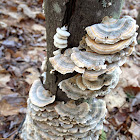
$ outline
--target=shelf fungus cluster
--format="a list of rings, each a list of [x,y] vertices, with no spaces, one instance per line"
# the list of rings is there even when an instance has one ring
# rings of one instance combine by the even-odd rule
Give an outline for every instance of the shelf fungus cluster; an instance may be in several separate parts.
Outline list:
[[[74,100],[72,100],[66,103],[62,102],[56,102],[43,107],[39,107],[33,104],[30,98],[28,100],[28,111],[24,125],[23,132],[21,136],[24,139],[31,140],[35,139],[36,140],[75,140],[79,139],[80,140],[90,140],[96,138],[96,136],[98,140],[98,136],[99,132],[102,128],[103,121],[105,117],[106,110],[106,106],[104,101],[100,100],[96,100],[96,99],[92,100],[90,104],[86,102],[83,102],[79,104],[76,104]]]
[[[137,43],[136,39],[137,35],[136,30],[137,32],[138,27],[135,20],[128,16],[126,16],[120,19],[116,19],[105,17],[101,23],[86,27],[86,34],[80,42],[78,47],[69,48],[67,45],[67,40],[70,35],[66,27],[57,28],[56,33],[54,36],[54,46],[58,49],[53,52],[54,56],[49,58],[49,60],[55,70],[62,74],[73,73],[74,71],[78,74],[70,78],[66,79],[62,81],[58,84],[59,88],[66,94],[70,101],[64,102],[55,100],[55,96],[50,93],[50,91],[44,89],[40,80],[35,81],[32,86],[29,95],[28,104],[27,115],[22,132],[21,137],[26,140],[57,140],[98,140],[100,132],[103,127],[103,122],[105,117],[106,111],[106,105],[104,101],[100,99],[96,99],[97,96],[103,96],[109,93],[111,89],[115,88],[119,80],[119,76],[121,73],[120,65],[121,67],[125,62],[127,57],[131,55]]]

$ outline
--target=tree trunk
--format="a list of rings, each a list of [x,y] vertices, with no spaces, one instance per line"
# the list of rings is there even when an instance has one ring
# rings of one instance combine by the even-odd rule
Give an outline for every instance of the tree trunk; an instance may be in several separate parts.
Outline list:
[[[58,88],[58,84],[63,80],[73,76],[77,73],[76,73],[62,75],[58,72],[50,73],[53,68],[49,60],[50,57],[53,57],[53,53],[56,49],[53,44],[53,37],[56,32],[56,28],[66,25],[68,26],[68,30],[71,35],[68,40],[68,47],[66,48],[78,47],[79,42],[86,33],[84,32],[85,27],[98,23],[106,16],[111,16],[115,18],[119,18],[119,17],[123,2],[123,0],[74,0],[44,0],[45,4],[46,25],[47,39],[47,66],[46,81],[44,86],[47,90],[44,89],[40,80],[36,80],[33,84],[30,90],[28,102],[27,113],[25,122],[23,126],[22,131],[21,137],[25,140],[33,139],[40,140],[50,140],[58,139],[62,140],[66,139],[83,140],[89,139],[96,140],[99,138],[99,133],[103,126],[103,121],[105,117],[106,110],[106,106],[104,101],[99,99],[92,99],[96,96],[88,95],[87,91],[91,91],[93,94],[93,91],[88,88],[83,95],[79,97],[77,94],[81,95],[83,91],[79,88],[75,93],[72,93],[69,88],[70,87],[65,86],[69,93],[74,95],[77,98],[72,98],[72,96],[68,96]],[[117,67],[114,74],[117,78],[120,74],[118,66]],[[106,87],[99,91],[102,92],[104,91]],[[76,84],[73,82],[73,88]],[[51,93],[55,95],[57,96],[52,96]],[[71,86],[72,83],[68,82]],[[70,97],[71,99],[67,98]],[[71,100],[68,102],[66,101]],[[115,81],[118,82],[118,80]]]
[[[119,18],[123,3],[123,0],[44,0],[45,4],[45,13],[46,21],[47,41],[47,68],[46,83],[45,88],[51,91],[52,93],[56,95],[57,99],[62,101],[67,99],[64,93],[57,86],[59,82],[70,77],[72,77],[72,74],[61,75],[60,73],[56,72],[54,74],[50,74],[52,67],[49,61],[49,57],[53,57],[53,51],[57,49],[53,46],[53,37],[56,32],[56,28],[58,27],[62,27],[64,25],[68,25],[68,29],[71,35],[68,40],[68,45],[69,49],[71,47],[78,46],[80,40],[85,33],[84,29],[88,26],[97,23],[101,22],[102,18],[106,16],[111,16],[115,18]]]
[[[139,8],[139,13],[137,19],[137,24],[139,25],[138,34],[139,36],[140,34],[140,10]]]

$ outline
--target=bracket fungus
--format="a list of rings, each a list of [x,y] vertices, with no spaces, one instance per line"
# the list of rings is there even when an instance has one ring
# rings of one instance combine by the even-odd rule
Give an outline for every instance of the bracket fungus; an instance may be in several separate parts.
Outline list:
[[[39,119],[39,121],[37,117],[31,117],[34,116],[34,115],[32,111],[26,116],[26,120],[24,124],[26,130],[23,129],[25,133],[22,133],[21,137],[25,139],[34,139],[38,138],[40,140],[45,139],[43,140],[48,139],[52,140],[59,139],[63,140],[66,139],[74,139],[72,140],[81,139],[86,139],[87,137],[91,137],[100,130],[102,129],[101,125],[102,127],[103,122],[106,112],[106,105],[104,101],[103,100],[99,100],[93,99],[90,103],[84,102],[78,105],[77,106],[73,100],[72,100],[65,104],[62,102],[57,103],[52,106],[53,105],[48,105],[48,106],[45,111],[49,113],[54,112],[57,114],[51,119],[49,119],[49,115],[47,118],[46,116],[46,120]],[[45,110],[40,110],[40,114],[44,114]],[[32,104],[30,100],[27,101],[32,105]],[[26,131],[30,131],[27,134]],[[35,114],[39,114],[39,111],[38,113]],[[49,110],[50,112],[47,111]]]
[[[56,31],[57,32],[54,36],[54,46],[61,49],[64,48],[68,47],[67,46],[67,42],[68,44],[67,40],[70,35],[71,34],[67,31],[67,27],[63,26],[62,28],[57,28]]]
[[[129,38],[133,36],[135,33],[138,27],[135,20],[129,16],[124,16],[123,18],[119,19],[115,19],[107,17],[105,17],[102,22],[102,23],[91,25],[93,26],[86,27],[87,34],[92,38],[90,39],[96,40],[94,41],[98,43],[109,44],[113,44],[121,40],[124,40]]]
[[[131,45],[132,47],[134,43],[133,43],[136,37],[136,35],[134,35],[134,36],[125,40],[122,40],[114,44],[101,44],[97,43],[88,36],[86,38],[86,42],[89,47],[94,51],[97,53],[102,54],[113,54],[120,51],[121,50],[125,48],[126,48]]]
[[[40,107],[42,107],[52,103],[55,101],[55,96],[52,95],[49,90],[45,90],[40,80],[35,80],[37,81],[33,81],[35,82],[33,83],[29,93],[29,97],[32,103],[37,106]]]
[[[87,80],[83,80],[83,78],[80,79],[82,80],[77,81],[77,78],[80,78],[77,75],[71,78],[64,80],[59,83],[59,88],[62,89],[63,93],[64,91],[70,99],[77,100],[81,98],[88,99],[86,98],[96,97],[100,95],[101,96],[102,96],[110,92],[111,89],[115,88],[119,80],[120,69],[119,68],[115,70],[113,70],[115,71],[111,74],[106,75],[106,74],[96,80],[92,82]],[[105,81],[105,79],[106,76],[107,78],[109,80]],[[109,77],[110,76],[110,79]]]
[[[137,28],[136,21],[128,16],[126,16],[120,19],[116,19],[105,17],[101,23],[90,26],[85,29],[87,33],[82,39],[77,47],[69,48],[67,45],[67,40],[70,35],[66,27],[57,28],[56,33],[54,36],[54,46],[58,48],[57,50],[53,52],[54,56],[49,58],[49,60],[55,70],[62,74],[71,73],[75,71],[78,73],[76,75],[70,78],[60,81],[58,87],[65,93],[70,100],[66,102],[62,101],[56,101],[55,96],[51,94],[49,90],[45,90],[40,80],[35,81],[32,86],[30,90],[28,102],[27,114],[25,122],[23,126],[21,137],[26,140],[31,140],[35,139],[40,140],[65,140],[98,140],[100,131],[103,127],[103,122],[105,118],[106,110],[106,105],[104,101],[100,99],[96,99],[95,97],[104,95],[109,93],[111,89],[115,88],[119,80],[119,76],[121,73],[120,66],[122,66],[126,61],[127,56],[131,55],[137,43],[136,38],[137,34],[136,32]]]
[[[59,54],[57,55],[53,56],[55,57],[50,57],[49,60],[54,68],[54,69],[62,74],[71,73],[75,71],[80,73],[84,73],[85,69],[77,67],[69,57],[69,56],[63,54]]]

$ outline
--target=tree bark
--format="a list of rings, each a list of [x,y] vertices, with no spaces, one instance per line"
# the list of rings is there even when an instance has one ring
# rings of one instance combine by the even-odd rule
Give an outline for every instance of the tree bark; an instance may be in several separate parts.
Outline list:
[[[138,35],[140,35],[140,10],[139,8],[139,13],[137,19],[137,23],[139,26],[139,28],[137,32],[138,32]]]
[[[79,42],[82,38],[82,36],[86,34],[84,30],[87,26],[101,22],[102,18],[106,16],[111,16],[115,18],[119,18],[121,11],[123,3],[123,0],[44,0],[45,4],[45,12],[46,22],[47,42],[47,65],[46,84],[43,86],[54,94],[56,95],[56,100],[62,100],[66,101],[67,99],[66,95],[58,88],[58,83],[64,79],[66,79],[70,77],[74,74],[70,74],[62,75],[58,72],[54,72],[54,74],[50,74],[50,71],[53,69],[49,61],[49,57],[53,57],[53,51],[57,49],[53,46],[53,37],[56,32],[56,28],[58,27],[62,27],[64,25],[68,25],[68,29],[71,35],[68,40],[68,45],[69,49],[71,47],[78,46]]]

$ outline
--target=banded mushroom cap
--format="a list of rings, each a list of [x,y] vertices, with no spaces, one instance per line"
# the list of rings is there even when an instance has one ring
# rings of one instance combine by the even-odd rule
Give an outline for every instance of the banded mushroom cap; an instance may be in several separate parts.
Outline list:
[[[94,41],[98,43],[109,44],[113,44],[121,40],[124,40],[129,38],[133,36],[135,33],[137,29],[136,21],[132,18],[129,16],[124,16],[123,18],[119,19],[114,19],[107,17],[104,18],[102,22],[102,23],[91,25],[93,26],[86,27],[87,34],[92,38],[90,39],[96,40]]]
[[[91,110],[90,115],[91,115],[93,119],[91,121],[96,121],[98,123],[103,119],[104,119],[106,112],[107,112],[106,105],[105,101],[104,101],[100,99],[96,100],[98,99],[93,99],[92,103],[91,104]],[[88,124],[90,121],[88,121],[87,123]]]
[[[85,70],[85,71],[82,75],[83,78],[89,81],[94,81],[98,80],[99,77],[104,74],[109,74],[113,73],[116,69],[119,69],[120,72],[122,70],[120,70],[119,66],[121,66],[126,62],[126,58],[123,59],[117,62],[111,63],[113,64],[108,64],[107,68],[103,70],[98,71],[90,70]]]
[[[84,68],[84,67],[90,70],[92,69],[97,70],[99,70],[105,67],[104,62],[105,64],[105,58],[101,57],[103,58],[99,58],[97,54],[92,53],[84,51],[81,51],[77,48],[73,48],[72,51],[73,49],[73,53],[71,55],[71,59],[75,64],[76,65],[79,67]]]
[[[43,107],[54,102],[55,100],[55,96],[53,96],[50,92],[50,91],[44,89],[44,88],[40,80],[35,80],[37,81],[33,81],[35,82],[33,83],[29,93],[29,97],[31,101],[31,103],[39,107]]]
[[[113,54],[120,51],[121,50],[128,47],[129,45],[133,44],[134,41],[136,37],[136,35],[128,39],[120,41],[114,44],[101,44],[97,43],[88,36],[86,38],[86,42],[89,47],[94,51],[100,54]]]
[[[61,49],[62,48],[66,48],[67,46],[67,42],[68,44],[67,39],[70,35],[70,33],[68,32],[66,27],[65,26],[61,28],[57,28],[56,32],[57,32],[54,36],[54,46]]]
[[[83,78],[82,77],[81,75],[77,76],[76,81],[76,83],[79,89],[80,88],[81,90],[85,90],[88,89],[94,91],[92,90],[97,90],[101,89],[104,85],[108,86],[107,85],[111,84],[114,77],[115,76],[117,75],[114,75],[114,73],[111,74],[105,74],[100,78],[99,78],[95,81],[90,81]]]
[[[131,55],[131,54],[135,49],[135,45],[136,47],[137,43],[135,40],[133,43],[128,46],[128,47],[121,50],[120,51],[113,54],[98,54],[98,56],[103,57],[104,56],[107,60],[109,63],[113,63],[117,61],[121,61],[120,60],[124,58],[122,57],[127,57]],[[95,53],[96,55],[96,52],[92,50],[88,45],[86,48],[86,52]]]
[[[84,73],[85,69],[77,67],[70,58],[69,56],[64,56],[63,54],[59,54],[53,57],[50,57],[49,60],[52,65],[54,69],[62,74],[71,73],[74,71],[76,71],[80,73]]]
[[[48,106],[40,107],[39,107],[31,103],[30,99],[28,97],[27,103],[30,107],[32,109],[37,112],[44,112],[45,111],[50,112],[54,111],[54,107],[56,104],[56,102],[52,104],[46,105]]]
[[[109,93],[112,88],[115,88],[118,82],[119,78],[118,74],[119,75],[118,73],[116,77],[115,75],[111,81],[110,85],[104,85],[101,89],[97,90],[92,90],[86,89],[84,90],[78,87],[80,86],[76,84],[76,80],[77,76],[75,76],[71,78],[61,81],[58,86],[59,86],[60,89],[64,92],[65,92],[68,97],[69,98],[75,100],[79,100],[77,99],[83,98],[85,99],[93,97],[102,96]]]
[[[106,111],[106,105],[104,101],[99,99],[100,100],[93,100],[92,103],[87,104],[89,103],[84,102],[78,105],[76,105],[74,101],[70,101],[65,104],[63,103],[65,102],[61,102],[55,106],[55,108],[56,112],[60,115],[60,119],[62,116],[62,118],[67,117],[67,120],[70,121],[71,124],[73,120],[74,121],[76,126],[77,125],[79,124],[84,127],[85,127],[90,125],[99,123],[102,120],[100,119],[104,119]]]
[[[61,81],[58,86],[59,86],[60,89],[67,94],[68,98],[75,100],[82,98],[86,98],[87,100],[88,96],[86,95],[89,95],[93,93],[93,91],[89,90],[84,90],[84,91],[79,88],[76,83],[76,80],[77,76],[74,76],[74,77]]]
[[[75,64],[73,63],[69,57],[63,55],[63,54],[59,54],[53,57],[50,57],[49,60],[51,63],[54,69],[62,74],[71,73],[74,71]]]
[[[61,116],[66,116],[70,118],[71,119],[75,118],[77,117],[82,118],[86,116],[90,110],[90,108],[88,104],[88,103],[85,102],[80,104],[81,105],[76,105],[74,101],[72,100],[70,101],[65,104],[63,103],[65,102],[61,102],[57,105],[55,107],[56,112]]]
[[[49,112],[47,111],[36,111],[33,109],[32,108],[29,104],[28,108],[28,112],[32,118],[32,119],[40,122],[45,121],[52,120],[57,118],[57,120],[59,116],[56,112],[54,108],[54,110]]]
[[[130,56],[135,50],[135,46],[131,46],[131,44],[129,48],[126,48],[126,56]]]
[[[86,90],[88,88],[83,84],[82,80],[82,76],[80,75],[78,75],[76,79],[76,83],[78,87],[82,90]]]
[[[72,49],[73,53],[71,55],[71,59],[75,64],[76,65],[81,68],[87,68],[89,70],[94,70],[98,71],[102,69],[106,69],[107,65],[106,63],[111,63],[116,62],[120,60],[125,56],[127,55],[125,51],[123,50],[120,51],[120,52],[113,54],[98,54],[92,51],[92,50],[88,52],[86,51],[82,51],[75,47],[73,48]]]
[[[107,86],[111,84],[112,82],[112,81],[116,75],[117,74],[114,74],[114,72],[110,74],[105,74],[99,78],[95,81],[90,81],[83,78],[82,79],[83,86],[84,85],[88,88],[86,89],[93,90],[98,90],[102,88],[103,86]],[[120,74],[117,75],[118,77],[119,75]]]

